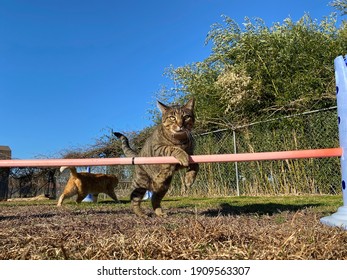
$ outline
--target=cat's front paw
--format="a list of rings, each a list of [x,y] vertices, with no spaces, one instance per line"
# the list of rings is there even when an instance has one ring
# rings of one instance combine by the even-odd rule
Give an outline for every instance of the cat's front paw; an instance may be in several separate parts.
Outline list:
[[[185,166],[183,167],[188,167],[189,165],[189,155],[187,153],[183,152],[178,155],[174,157],[179,161],[180,165]]]
[[[185,175],[184,182],[185,180],[185,185],[186,187],[190,187],[194,182],[196,178],[199,169],[199,165],[197,164],[191,164],[188,169]]]

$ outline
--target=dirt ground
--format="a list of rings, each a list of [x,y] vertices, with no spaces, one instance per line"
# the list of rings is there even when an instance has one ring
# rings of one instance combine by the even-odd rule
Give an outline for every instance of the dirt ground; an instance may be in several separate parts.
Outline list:
[[[55,206],[56,201],[24,203],[20,202],[0,202],[0,259],[51,260],[63,259],[94,260],[111,260],[115,259],[128,260],[140,259],[159,260],[204,260],[208,259],[219,260],[227,259],[234,260],[294,260],[347,259],[347,231],[322,225],[319,220],[324,214],[311,207],[298,207],[259,211],[255,209],[233,208],[232,204],[225,203],[213,208],[197,208],[190,205],[167,208],[168,218],[158,218],[151,215],[146,219],[137,218],[131,211],[129,202],[125,201],[121,204],[105,202],[92,205],[68,203],[60,208]],[[150,213],[149,203],[146,210]]]

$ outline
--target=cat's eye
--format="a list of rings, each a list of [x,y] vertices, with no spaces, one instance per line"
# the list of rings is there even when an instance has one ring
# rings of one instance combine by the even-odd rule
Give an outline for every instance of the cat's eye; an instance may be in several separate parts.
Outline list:
[[[184,115],[184,120],[188,120],[192,117],[190,115],[186,115],[185,117]]]
[[[168,118],[172,121],[175,121],[176,120],[175,116],[171,116]]]

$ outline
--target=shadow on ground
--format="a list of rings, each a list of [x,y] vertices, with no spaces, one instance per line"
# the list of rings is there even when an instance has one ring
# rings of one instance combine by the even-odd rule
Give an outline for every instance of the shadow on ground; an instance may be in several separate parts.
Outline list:
[[[257,204],[253,204],[241,206],[237,206],[226,203],[222,203],[219,208],[206,210],[201,214],[209,217],[234,215],[247,214],[271,215],[286,211],[295,212],[303,209],[321,206],[319,203],[315,204],[304,204],[300,205],[280,204],[275,203]]]

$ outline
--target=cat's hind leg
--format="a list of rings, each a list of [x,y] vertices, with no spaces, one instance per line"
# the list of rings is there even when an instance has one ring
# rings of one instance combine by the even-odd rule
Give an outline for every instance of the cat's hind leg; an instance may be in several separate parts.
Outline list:
[[[135,176],[132,184],[134,188],[134,189],[131,194],[131,200],[132,208],[136,215],[142,217],[146,216],[144,212],[142,211],[141,207],[141,203],[144,196],[147,190],[150,189],[151,181],[146,171],[140,165],[136,165],[138,166],[135,166]]]
[[[172,175],[167,175],[171,173],[170,172],[164,169],[157,175],[157,176],[153,183],[154,184],[153,189],[153,193],[151,201],[152,201],[152,206],[154,211],[156,215],[162,217],[166,217],[167,215],[163,211],[161,207],[161,202],[163,198],[169,189],[172,179]]]
[[[163,190],[159,192],[153,192],[152,199],[152,206],[155,213],[158,217],[165,217],[168,215],[162,210],[161,206],[161,202],[167,191],[168,190]]]
[[[146,216],[144,212],[142,211],[141,207],[141,203],[144,196],[147,190],[144,188],[138,187],[136,188],[135,188],[131,194],[131,202],[134,213],[139,216],[142,217]]]

